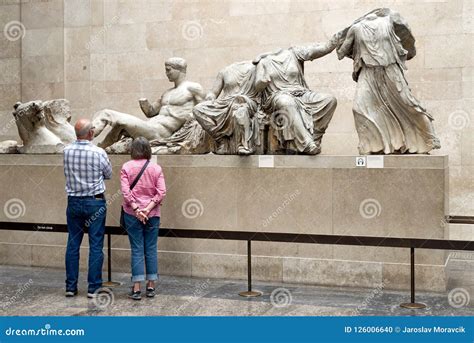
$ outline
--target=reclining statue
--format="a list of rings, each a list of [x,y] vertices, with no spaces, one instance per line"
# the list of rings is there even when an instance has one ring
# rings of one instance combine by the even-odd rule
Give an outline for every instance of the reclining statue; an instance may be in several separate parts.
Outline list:
[[[216,154],[238,154],[247,155],[255,152],[255,146],[261,146],[259,117],[257,113],[258,109],[258,95],[255,88],[255,66],[250,61],[231,64],[219,72],[212,90],[206,95],[206,101],[195,105],[193,112],[197,121],[216,142]]]
[[[13,115],[18,131],[21,140],[21,144],[13,141],[0,142],[0,149],[2,152],[17,153],[59,153],[63,151],[64,146],[74,141],[76,138],[73,126],[70,124],[71,114],[69,103],[66,99],[57,99],[42,102],[44,101],[37,100],[24,103],[18,102],[14,105]]]
[[[94,115],[93,122],[95,129],[95,143],[102,148],[109,148],[110,152],[123,153],[128,153],[128,145],[119,141],[125,138],[125,142],[137,137],[141,136],[151,141],[155,153],[209,153],[209,138],[195,120],[192,113],[192,108],[204,98],[203,88],[197,83],[186,81],[186,72],[187,64],[185,59],[175,57],[168,59],[165,64],[167,78],[176,85],[165,92],[158,101],[151,103],[146,99],[140,99],[139,103],[144,115],[151,120],[143,120],[132,115],[108,109],[101,110]]]

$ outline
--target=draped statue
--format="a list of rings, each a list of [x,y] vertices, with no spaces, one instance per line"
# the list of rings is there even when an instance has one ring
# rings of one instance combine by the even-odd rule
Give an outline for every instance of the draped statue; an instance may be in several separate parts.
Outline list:
[[[414,45],[415,41],[405,20],[397,13],[389,9],[385,8],[372,11],[354,22],[350,27],[345,29],[338,45],[337,52],[339,59],[346,57],[353,59],[354,70],[353,78],[357,83],[356,92],[353,103],[353,113],[356,127],[359,137],[359,150],[360,154],[381,153],[385,154],[400,153],[427,153],[433,149],[440,149],[440,143],[435,133],[433,125],[433,118],[412,94],[404,75],[405,61],[414,57],[416,53]]]
[[[331,119],[337,104],[335,97],[331,95],[312,91],[308,88],[304,75],[304,62],[314,60],[332,52],[336,47],[339,35],[334,35],[328,43],[305,46],[295,46],[288,49],[281,49],[276,52],[259,55],[254,61],[257,67],[256,74],[256,89],[262,92],[262,108],[270,118],[270,123],[279,142],[278,150],[285,152],[290,151],[312,155],[320,153],[322,137]]]
[[[231,64],[219,72],[213,87],[206,97],[206,101],[195,106],[193,112],[197,121],[209,134],[216,142],[216,154],[239,154],[246,155],[254,153],[256,146],[261,146],[258,107],[258,96],[255,86],[255,67],[250,61]]]

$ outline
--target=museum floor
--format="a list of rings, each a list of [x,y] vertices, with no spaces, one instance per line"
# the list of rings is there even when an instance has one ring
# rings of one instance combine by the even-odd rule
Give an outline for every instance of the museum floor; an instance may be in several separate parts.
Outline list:
[[[399,304],[409,300],[409,292],[391,291],[370,288],[362,289],[335,287],[321,287],[302,285],[266,283],[256,282],[254,288],[263,291],[263,296],[251,299],[240,297],[238,293],[246,289],[246,281],[206,279],[166,276],[162,276],[157,288],[157,296],[152,299],[143,297],[141,301],[134,301],[126,298],[129,274],[114,274],[114,280],[122,282],[121,286],[114,288],[113,300],[108,307],[85,297],[85,275],[81,272],[80,293],[76,298],[64,298],[63,289],[64,271],[57,269],[53,269],[7,266],[0,266],[0,315],[58,316],[92,316],[96,315],[121,316],[163,315],[168,316],[338,316],[369,315],[474,315],[474,300],[459,308],[451,306],[448,300],[448,294],[418,292],[416,300],[427,304],[427,308],[420,310],[409,310],[400,308]],[[449,279],[448,289],[461,288],[467,292],[468,296],[474,294],[474,260],[450,260],[447,271]],[[274,297],[269,296],[273,291]]]

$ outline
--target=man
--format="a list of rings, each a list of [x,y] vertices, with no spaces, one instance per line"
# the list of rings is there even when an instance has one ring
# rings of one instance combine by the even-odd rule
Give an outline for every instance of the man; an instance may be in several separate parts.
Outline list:
[[[64,148],[64,171],[66,179],[66,191],[68,195],[67,213],[68,239],[65,261],[66,265],[66,297],[72,297],[76,295],[79,272],[79,264],[80,248],[84,233],[84,228],[88,227],[89,241],[88,292],[88,297],[93,298],[102,285],[103,247],[106,213],[106,204],[104,194],[105,188],[104,179],[110,179],[112,174],[111,164],[104,150],[90,143],[94,136],[94,129],[90,121],[86,119],[79,119],[75,125],[76,141]]]

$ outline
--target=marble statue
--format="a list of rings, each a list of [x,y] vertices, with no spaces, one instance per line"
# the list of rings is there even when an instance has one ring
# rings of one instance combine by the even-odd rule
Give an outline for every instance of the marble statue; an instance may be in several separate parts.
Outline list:
[[[364,154],[379,153],[383,154],[402,153],[427,153],[433,149],[440,149],[440,143],[435,133],[433,125],[433,118],[422,106],[412,94],[404,75],[405,61],[414,57],[416,53],[414,45],[415,40],[412,35],[409,26],[399,14],[387,8],[382,8],[373,11],[355,21],[352,25],[344,30],[337,47],[337,53],[340,60],[346,56],[354,60],[353,80],[357,82],[356,92],[353,104],[353,113],[356,127],[359,137],[359,153]]]
[[[24,103],[19,102],[14,105],[13,115],[18,131],[21,140],[21,144],[11,141],[2,142],[0,145],[0,150],[5,153],[58,153],[62,151],[64,146],[74,141],[76,138],[73,126],[70,124],[71,114],[69,103],[66,99],[57,99],[42,102],[38,100]]]
[[[339,36],[335,35],[326,44],[315,44],[307,46],[295,46],[288,49],[281,49],[275,52],[260,55],[253,61],[256,66],[256,90],[262,92],[262,108],[270,118],[271,129],[278,140],[278,150],[285,152],[293,152],[314,155],[321,152],[321,140],[336,108],[337,102],[334,96],[314,92],[309,89],[305,80],[303,66],[305,61],[311,61],[326,55],[333,51],[337,45]],[[271,148],[269,153],[280,153]]]
[[[194,118],[192,112],[193,107],[204,99],[204,91],[198,83],[186,81],[186,72],[187,64],[185,59],[175,57],[168,59],[165,63],[166,74],[169,80],[174,83],[174,87],[166,91],[158,101],[151,103],[146,99],[139,99],[140,108],[149,120],[143,120],[132,115],[108,109],[101,110],[94,115],[93,120],[96,135],[94,142],[102,148],[109,148],[108,152],[127,153],[130,139],[140,136],[144,137],[151,141],[154,153],[204,153],[209,152],[210,148],[209,138]]]
[[[230,64],[219,72],[212,89],[206,96],[206,101],[200,103],[195,106],[193,112],[197,121],[215,141],[216,146],[215,153],[220,154],[235,154],[248,155],[254,153],[257,146],[261,146],[260,133],[260,128],[258,112],[258,96],[255,86],[255,66],[249,61]]]

